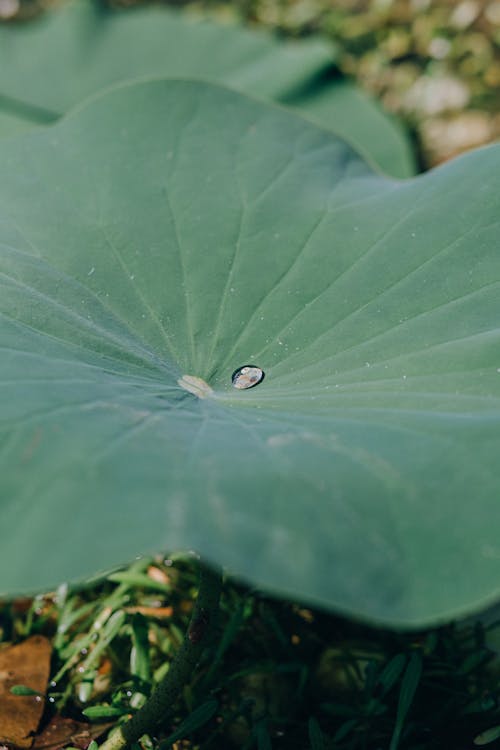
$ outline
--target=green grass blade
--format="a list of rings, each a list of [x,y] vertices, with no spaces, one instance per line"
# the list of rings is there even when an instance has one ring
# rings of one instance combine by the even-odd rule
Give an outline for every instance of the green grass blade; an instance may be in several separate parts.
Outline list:
[[[130,657],[130,662],[131,674],[137,677],[144,682],[149,682],[151,678],[151,667],[149,653],[148,628],[148,622],[142,615],[136,614],[132,621],[132,647]]]
[[[106,579],[112,582],[125,584],[132,588],[140,588],[153,591],[157,591],[165,594],[171,592],[171,586],[154,580],[146,574],[134,573],[128,570],[111,573]]]
[[[420,654],[413,652],[411,656],[403,676],[399,698],[395,725],[390,745],[390,750],[397,750],[405,720],[412,703],[422,672],[422,660]]]
[[[190,734],[203,726],[213,717],[217,710],[219,705],[217,700],[213,699],[206,702],[193,711],[180,725],[177,730],[170,735],[160,746],[160,750],[166,750],[174,743]]]
[[[208,685],[216,673],[218,668],[222,661],[225,653],[238,634],[245,620],[245,612],[246,602],[242,601],[232,614],[224,630],[220,639],[210,667],[203,682],[203,685]]]
[[[406,664],[406,656],[400,652],[392,658],[384,668],[378,678],[377,683],[382,689],[382,694],[384,695],[388,693],[400,677]]]
[[[257,746],[258,750],[272,750],[272,744],[269,732],[267,725],[265,721],[259,721],[256,727],[255,732],[256,737],[257,741]]]
[[[317,720],[313,717],[310,717],[308,724],[308,729],[309,739],[311,750],[325,750],[326,745],[325,742],[325,737],[323,733]]]

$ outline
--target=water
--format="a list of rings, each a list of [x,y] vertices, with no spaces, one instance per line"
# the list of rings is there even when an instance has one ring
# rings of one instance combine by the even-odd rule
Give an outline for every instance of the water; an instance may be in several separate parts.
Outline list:
[[[261,383],[265,375],[264,371],[259,367],[252,365],[246,365],[236,369],[232,375],[232,386],[239,390],[251,388]]]

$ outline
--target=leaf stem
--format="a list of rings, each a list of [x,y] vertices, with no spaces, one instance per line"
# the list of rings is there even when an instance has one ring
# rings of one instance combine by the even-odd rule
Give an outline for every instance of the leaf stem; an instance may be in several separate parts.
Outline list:
[[[217,616],[222,582],[221,570],[209,569],[202,566],[200,570],[200,576],[198,594],[188,628],[182,644],[175,656],[166,675],[157,685],[148,699],[136,714],[121,726],[100,746],[100,750],[122,750],[138,740],[142,736],[149,733],[168,716],[174,703],[184,686],[189,680],[209,640],[214,622]]]

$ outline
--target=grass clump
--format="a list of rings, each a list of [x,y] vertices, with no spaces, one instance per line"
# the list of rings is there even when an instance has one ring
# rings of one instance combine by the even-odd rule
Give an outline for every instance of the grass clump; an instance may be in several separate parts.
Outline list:
[[[390,748],[461,750],[494,739],[500,716],[498,705],[498,658],[491,645],[499,624],[459,623],[428,631],[406,634],[375,630],[290,602],[276,601],[230,581],[225,584],[216,636],[171,714],[155,736],[142,738],[142,748],[180,749],[245,748],[371,750]],[[18,641],[35,634],[49,636],[53,645],[52,672],[45,699],[45,712],[38,734],[56,717],[65,716],[79,723],[89,722],[93,728],[87,737],[103,735],[138,710],[166,671],[187,627],[197,585],[197,562],[190,558],[160,560],[143,558],[84,591],[71,591],[63,587],[53,594],[3,605],[1,612],[2,641]]]

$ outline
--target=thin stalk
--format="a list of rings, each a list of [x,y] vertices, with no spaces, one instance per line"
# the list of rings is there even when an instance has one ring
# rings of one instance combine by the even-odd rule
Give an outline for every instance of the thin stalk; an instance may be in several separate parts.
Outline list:
[[[161,721],[166,719],[183,688],[189,681],[206,645],[209,641],[213,625],[217,616],[222,582],[222,572],[201,567],[198,594],[188,628],[182,644],[175,656],[165,677],[159,682],[146,702],[134,716],[122,725],[100,746],[100,750],[122,750],[137,741],[145,734],[151,733]]]

